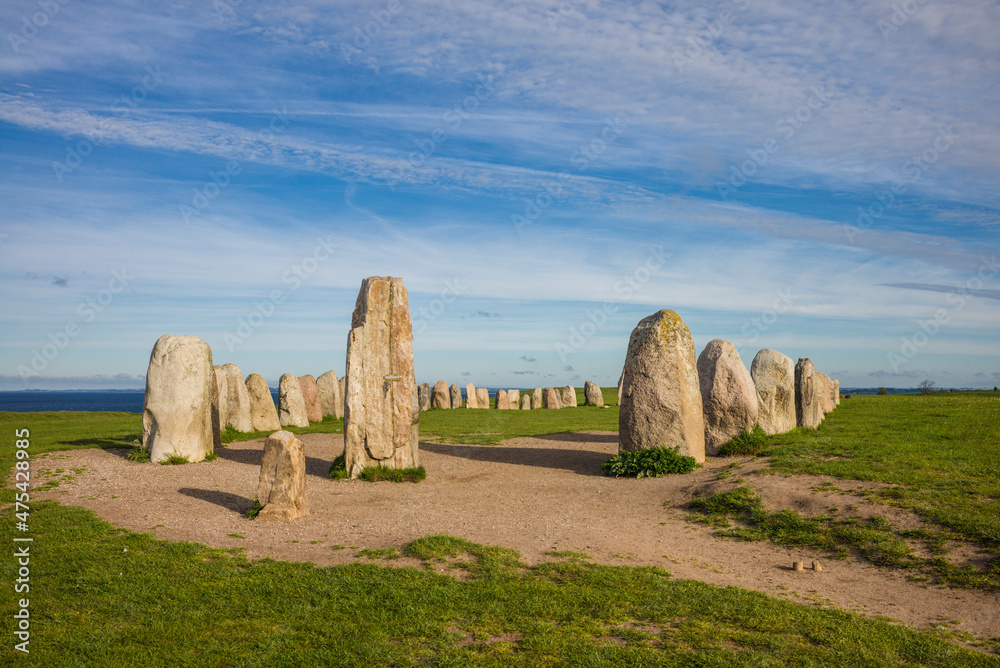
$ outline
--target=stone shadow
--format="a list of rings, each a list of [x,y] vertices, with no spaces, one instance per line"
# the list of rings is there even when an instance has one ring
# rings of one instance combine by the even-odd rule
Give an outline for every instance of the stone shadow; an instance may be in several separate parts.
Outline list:
[[[607,453],[591,451],[568,450],[551,448],[463,445],[457,445],[426,442],[421,442],[420,449],[427,452],[474,461],[531,466],[546,468],[567,470],[580,475],[602,476],[601,465],[610,457]]]
[[[191,488],[180,488],[178,492],[187,496],[215,504],[243,515],[249,510],[251,502],[249,498],[239,495],[217,490],[211,490]]]
[[[561,442],[593,443],[612,444],[618,445],[619,440],[619,436],[617,432],[612,434],[594,434],[575,432],[562,432],[550,434],[531,436],[525,437],[541,440],[545,440]]]
[[[241,464],[251,465],[259,468],[262,459],[263,445],[259,449],[237,448],[222,448],[214,450],[219,458]],[[329,477],[329,472],[331,461],[320,458],[306,456],[306,474],[321,477],[325,479]]]

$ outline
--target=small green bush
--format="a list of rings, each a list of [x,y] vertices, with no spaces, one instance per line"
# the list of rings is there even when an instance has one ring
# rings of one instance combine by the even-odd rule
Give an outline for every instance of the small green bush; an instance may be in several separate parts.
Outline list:
[[[203,461],[210,462],[208,461],[213,461],[219,458],[218,454],[214,452],[209,452],[205,457]]]
[[[768,439],[767,435],[759,425],[755,424],[752,430],[744,430],[720,448],[719,455],[723,456],[746,455],[754,455],[765,449],[768,445]]]
[[[664,475],[689,473],[699,465],[693,457],[679,455],[679,446],[672,449],[663,447],[623,452],[611,458],[602,464],[602,470],[605,475],[612,477],[658,477]]]
[[[132,462],[143,463],[150,462],[150,452],[141,446],[136,446],[126,457],[127,460]]]

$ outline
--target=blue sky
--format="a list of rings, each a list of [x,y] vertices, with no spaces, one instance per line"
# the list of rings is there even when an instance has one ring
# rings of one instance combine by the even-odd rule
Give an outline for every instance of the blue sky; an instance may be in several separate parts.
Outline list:
[[[617,382],[632,327],[660,307],[679,311],[700,347],[715,337],[736,343],[747,366],[762,346],[812,360],[844,386],[914,386],[926,377],[945,387],[1000,385],[1000,189],[1000,40],[1000,7],[995,2],[927,0],[864,3],[731,0],[685,4],[561,0],[549,2],[253,2],[160,2],[6,1],[0,8],[0,277],[0,389],[140,387],[150,351],[161,333],[196,334],[212,345],[214,360],[263,374],[273,385],[282,373],[343,373],[347,332],[360,281],[367,275],[401,275],[409,290],[418,381],[520,387]]]

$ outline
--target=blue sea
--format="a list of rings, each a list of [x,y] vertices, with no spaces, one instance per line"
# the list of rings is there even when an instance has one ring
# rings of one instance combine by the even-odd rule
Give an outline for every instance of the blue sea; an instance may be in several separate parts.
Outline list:
[[[76,390],[66,391],[44,390],[0,391],[0,411],[21,412],[66,411],[107,411],[141,413],[143,408],[144,390]],[[842,388],[842,394],[875,394],[878,388]],[[916,388],[888,388],[889,394],[912,393],[917,392]],[[278,400],[278,390],[271,387],[271,394],[277,406]],[[491,397],[496,389],[490,388]]]

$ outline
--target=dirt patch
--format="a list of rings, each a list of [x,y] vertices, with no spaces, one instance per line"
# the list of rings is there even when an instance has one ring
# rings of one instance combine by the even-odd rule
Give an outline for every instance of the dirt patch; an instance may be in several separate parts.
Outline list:
[[[216,548],[244,548],[247,556],[333,565],[355,561],[361,549],[399,548],[419,537],[441,533],[518,550],[529,564],[552,560],[549,551],[582,551],[601,564],[662,566],[678,578],[690,578],[721,586],[736,586],[815,605],[831,605],[869,615],[883,615],[920,628],[961,620],[955,628],[982,638],[1000,637],[1000,595],[911,582],[903,574],[851,561],[831,561],[818,551],[717,538],[710,528],[688,522],[682,506],[694,495],[729,488],[741,477],[758,489],[768,508],[791,508],[808,515],[825,513],[833,505],[847,512],[881,514],[902,526],[920,526],[920,520],[902,510],[866,502],[860,494],[811,490],[826,483],[859,490],[862,484],[819,477],[752,475],[764,463],[754,459],[715,459],[690,475],[638,480],[605,478],[599,465],[617,452],[617,438],[609,431],[513,439],[492,447],[422,443],[420,463],[427,469],[427,479],[419,484],[328,480],[331,459],[343,451],[342,435],[305,434],[310,515],[291,524],[259,523],[243,518],[257,484],[262,440],[230,444],[214,462],[174,466],[127,462],[124,450],[85,450],[55,453],[32,460],[38,474],[60,468],[73,476],[50,476],[60,485],[37,495],[88,508],[115,525],[173,540],[196,541]],[[822,561],[823,572],[791,570],[793,561]],[[377,561],[388,566],[409,566],[417,562],[405,558]],[[719,474],[735,461],[740,464],[719,481]],[[440,563],[441,571],[462,571]]]

